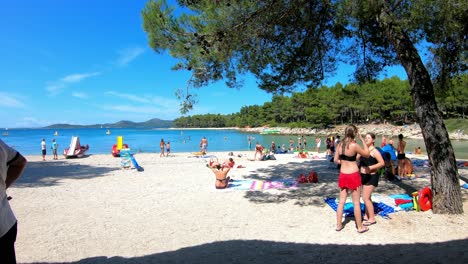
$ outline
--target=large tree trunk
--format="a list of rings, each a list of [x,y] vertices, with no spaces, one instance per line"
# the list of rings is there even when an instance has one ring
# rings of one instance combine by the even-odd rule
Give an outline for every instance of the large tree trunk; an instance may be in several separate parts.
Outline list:
[[[383,4],[380,14],[376,18],[396,52],[398,58],[405,69],[411,86],[411,96],[413,101],[418,122],[421,128],[431,166],[431,178],[433,197],[433,212],[445,214],[463,214],[463,205],[461,195],[461,190],[458,180],[459,177],[454,152],[442,117],[437,107],[432,83],[429,74],[422,61],[414,45],[407,35],[401,29],[392,18],[391,11]]]

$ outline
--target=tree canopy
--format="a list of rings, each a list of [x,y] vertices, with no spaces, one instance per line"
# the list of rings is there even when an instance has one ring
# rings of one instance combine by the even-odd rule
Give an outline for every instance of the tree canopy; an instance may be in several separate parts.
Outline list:
[[[192,71],[192,77],[186,91],[182,90],[177,95],[184,101],[181,107],[182,113],[190,110],[195,102],[189,88],[204,86],[214,81],[225,80],[228,87],[239,87],[243,84],[239,74],[250,72],[258,78],[260,88],[275,94],[292,93],[299,87],[314,87],[335,71],[338,62],[343,61],[355,65],[355,83],[374,82],[378,75],[386,66],[398,63],[405,68],[410,86],[409,93],[413,103],[416,117],[421,126],[431,162],[433,163],[434,212],[457,213],[463,212],[459,187],[455,183],[458,176],[452,147],[435,99],[434,88],[450,89],[451,78],[467,71],[467,64],[468,2],[460,0],[435,1],[427,0],[293,0],[233,0],[229,1],[213,0],[178,0],[181,10],[168,6],[165,0],[149,1],[142,12],[144,29],[147,33],[150,46],[157,52],[167,51],[180,62],[173,69]],[[424,65],[415,44],[422,41],[427,43],[432,56],[431,65]],[[313,114],[305,109],[297,109],[296,114],[303,117]],[[323,111],[325,106],[317,105],[314,111]],[[293,96],[292,100],[302,101],[301,96]],[[432,71],[433,79],[429,73],[428,68]]]

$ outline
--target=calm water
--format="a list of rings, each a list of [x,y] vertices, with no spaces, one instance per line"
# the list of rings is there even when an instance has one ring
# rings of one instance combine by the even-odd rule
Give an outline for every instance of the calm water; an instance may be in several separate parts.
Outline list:
[[[64,148],[68,147],[72,136],[79,136],[82,145],[87,144],[90,146],[88,154],[110,154],[112,145],[116,143],[117,136],[123,136],[124,142],[135,152],[159,152],[159,143],[162,137],[166,142],[170,140],[172,152],[195,152],[199,151],[199,144],[202,137],[206,137],[209,142],[208,151],[242,151],[249,150],[248,141],[249,136],[254,138],[252,141],[252,147],[254,147],[256,141],[267,147],[274,141],[278,145],[284,144],[288,146],[288,142],[291,137],[297,144],[297,136],[293,136],[249,134],[233,130],[191,130],[169,129],[111,129],[111,135],[106,135],[106,129],[64,129],[58,130],[59,136],[54,136],[55,129],[12,129],[8,130],[8,136],[0,135],[1,139],[11,146],[13,146],[24,155],[41,155],[41,147],[40,143],[42,138],[46,139],[48,151],[50,153],[51,140],[55,138],[59,145],[59,153],[62,153]],[[468,159],[468,141],[460,141],[452,140],[452,144],[457,159]],[[407,139],[407,152],[412,152],[419,145],[425,153],[425,146],[423,140]],[[306,137],[308,142],[308,149],[313,148],[315,151],[314,137]],[[325,137],[322,137],[321,151],[325,151]],[[380,137],[378,141],[380,146]]]

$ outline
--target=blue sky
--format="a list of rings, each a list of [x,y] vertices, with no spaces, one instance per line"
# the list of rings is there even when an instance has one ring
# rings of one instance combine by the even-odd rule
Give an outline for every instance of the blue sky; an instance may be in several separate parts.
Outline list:
[[[155,118],[170,120],[180,117],[179,102],[175,96],[175,91],[179,88],[184,88],[190,75],[188,72],[174,71],[170,69],[176,62],[168,55],[157,54],[148,47],[146,35],[142,28],[141,12],[147,0],[112,1],[108,0],[16,0],[3,2],[0,11],[0,34],[2,38],[0,45],[0,108],[1,118],[0,127],[12,128],[21,127],[40,127],[57,123],[82,124],[111,123],[123,120],[140,122]],[[224,114],[238,112],[242,106],[260,104],[271,100],[271,95],[259,89],[255,78],[245,77],[244,87],[239,90],[227,88],[223,81],[197,90],[199,102],[189,114],[219,113]],[[342,64],[336,75],[326,80],[323,84],[332,85],[338,82],[347,83],[354,68]],[[406,80],[406,76],[401,67],[394,67],[387,72],[387,76],[397,75]]]

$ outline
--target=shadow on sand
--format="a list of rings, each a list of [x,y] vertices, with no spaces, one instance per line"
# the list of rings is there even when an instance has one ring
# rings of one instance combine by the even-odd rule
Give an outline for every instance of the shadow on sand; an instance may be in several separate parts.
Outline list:
[[[32,187],[45,187],[57,185],[59,180],[68,179],[87,179],[102,176],[111,171],[117,170],[121,169],[118,167],[114,168],[100,167],[78,164],[69,163],[64,160],[57,160],[55,161],[49,161],[46,163],[39,161],[28,162],[25,170],[23,174],[15,183],[15,188]]]
[[[286,179],[297,179],[301,172],[307,176],[311,171],[318,171],[319,183],[315,184],[310,183],[297,185],[300,188],[283,189],[276,192],[252,191],[246,191],[245,197],[255,203],[280,203],[294,200],[296,205],[303,206],[324,206],[323,198],[328,197],[337,196],[339,192],[337,184],[339,171],[334,164],[326,160],[309,160],[311,161],[297,162],[293,161],[282,165],[275,166],[275,165],[259,169],[255,172],[250,173],[248,179],[271,181]],[[396,194],[400,194],[404,193],[409,194],[425,187],[427,184],[423,182],[404,180],[405,181],[380,182],[376,190],[377,193]]]
[[[165,252],[144,256],[126,258],[118,256],[112,257],[101,256],[82,259],[76,262],[65,262],[80,264],[117,264],[168,263],[201,263],[206,264],[217,263],[268,263],[272,264],[287,263],[404,263],[468,263],[468,256],[465,252],[468,245],[468,240],[459,240],[437,243],[394,244],[380,245],[311,244],[253,240],[230,240],[210,243],[184,248],[174,251]]]

